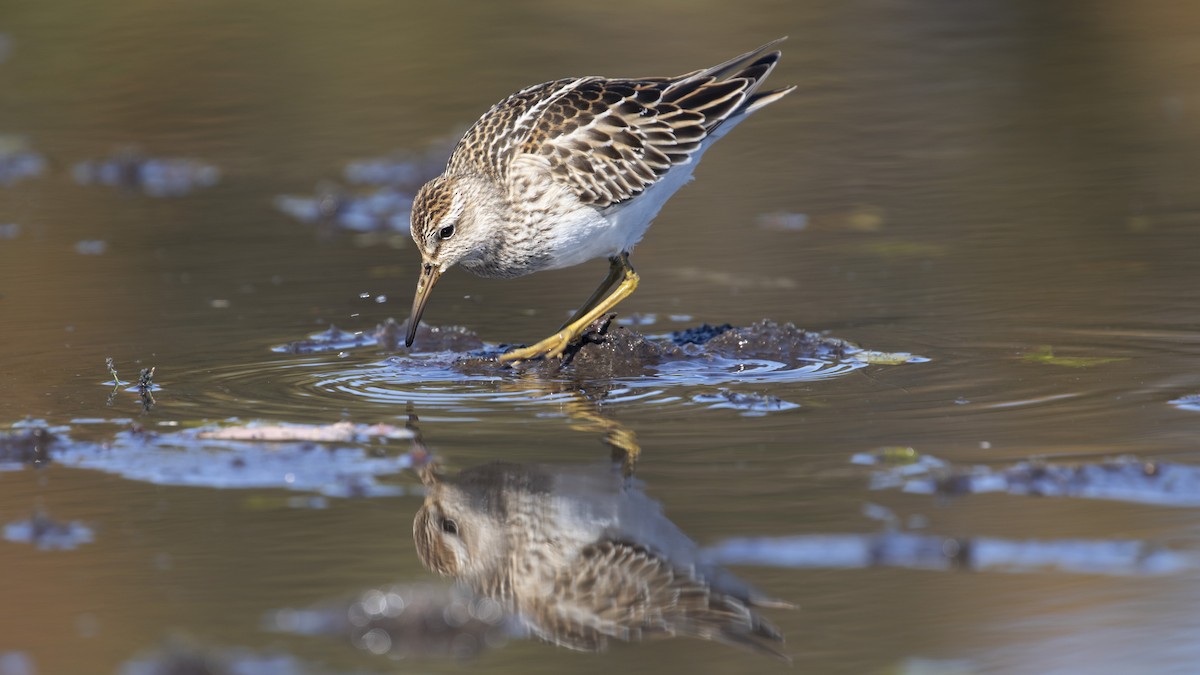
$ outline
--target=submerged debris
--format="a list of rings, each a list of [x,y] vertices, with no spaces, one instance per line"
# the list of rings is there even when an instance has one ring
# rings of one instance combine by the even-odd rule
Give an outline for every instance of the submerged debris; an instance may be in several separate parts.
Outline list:
[[[518,621],[506,613],[496,601],[476,595],[462,586],[398,585],[365,591],[355,601],[332,603],[308,609],[281,609],[269,613],[264,620],[267,630],[304,635],[318,635],[344,639],[357,648],[379,655],[387,655],[397,658],[470,658],[487,649],[501,647],[512,637],[523,636],[525,632]]]
[[[105,362],[106,369],[107,369],[112,377],[112,384],[119,386],[124,383],[120,381],[118,374],[115,368],[115,363],[113,357],[106,357]]]
[[[244,649],[207,649],[175,640],[163,647],[124,663],[117,671],[118,675],[313,675],[316,671],[293,656],[285,654],[260,654]]]
[[[0,470],[19,468],[29,464],[36,465],[42,465],[50,460],[50,448],[57,441],[57,437],[44,426],[29,426],[21,428],[15,428],[11,431],[5,432],[0,432]]]
[[[966,570],[978,572],[1035,573],[1049,571],[1086,574],[1127,575],[1160,575],[1200,569],[1200,556],[1158,547],[1141,541],[1119,540],[1032,540],[1020,541],[981,537],[957,538],[897,531],[872,534],[830,534],[731,539],[707,549],[705,554],[715,563],[730,565],[768,565],[778,567],[856,569],[883,567],[930,570]]]
[[[142,404],[143,412],[147,412],[153,408],[156,402],[152,393],[157,387],[153,382],[155,367],[141,369],[136,387],[139,398]]]
[[[163,388],[153,382],[155,367],[141,369],[136,383],[124,391],[137,394],[141,403],[143,413],[150,411],[156,403],[153,395],[153,391],[159,391]],[[130,383],[120,380],[113,357],[106,357],[105,366],[112,379],[102,384],[113,385],[113,390],[108,394],[107,405],[111,406],[117,393],[121,390],[122,386]]]
[[[725,408],[743,411],[743,415],[762,415],[766,413],[800,408],[799,404],[789,402],[777,397],[757,392],[744,393],[736,392],[726,388],[722,388],[713,393],[698,394],[692,398],[697,402],[709,404],[710,408]]]
[[[1131,457],[1123,457],[1097,463],[1057,464],[1042,462],[1022,462],[1006,468],[993,468],[984,466],[956,467],[932,457],[920,455],[911,462],[883,469],[872,477],[872,489],[899,489],[911,493],[953,496],[979,493],[1002,492],[1017,495],[1082,498],[1188,507],[1200,506],[1200,466],[1142,460]],[[856,455],[851,461],[860,464],[876,464],[870,455]]]
[[[154,158],[146,156],[138,148],[128,147],[119,150],[110,157],[80,162],[73,169],[74,179],[81,185],[97,184],[131,190],[139,190],[150,196],[159,197],[183,196],[197,189],[214,186],[220,180],[220,170],[216,167],[190,158]]]
[[[324,180],[312,196],[280,195],[275,200],[276,208],[299,221],[307,223],[328,222],[344,229],[359,232],[387,231],[408,233],[413,198],[422,184],[442,172],[453,145],[438,143],[423,153],[398,153],[391,156],[350,162],[344,170],[344,180],[355,185],[375,186],[370,189],[352,189]]]
[[[43,156],[30,148],[27,141],[23,137],[0,135],[0,186],[7,187],[27,178],[36,177],[44,171],[47,163]]]
[[[93,533],[91,529],[79,521],[64,523],[56,521],[43,512],[39,511],[28,519],[5,524],[3,532],[4,539],[12,542],[33,544],[40,550],[68,550],[93,541]]]

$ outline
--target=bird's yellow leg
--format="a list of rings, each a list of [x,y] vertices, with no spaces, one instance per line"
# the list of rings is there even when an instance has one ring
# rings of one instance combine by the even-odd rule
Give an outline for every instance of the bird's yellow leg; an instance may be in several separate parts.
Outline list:
[[[510,351],[500,357],[500,362],[518,362],[538,358],[552,358],[561,356],[568,346],[588,329],[594,321],[613,309],[620,302],[634,292],[639,282],[639,277],[628,261],[628,255],[623,253],[613,261],[614,269],[620,271],[620,281],[611,293],[553,335],[531,346]],[[616,276],[615,272],[610,272],[610,276]]]
[[[587,300],[579,308],[559,329],[560,331],[580,319],[602,299],[622,277],[624,273],[623,264],[628,266],[627,254],[610,257],[610,269],[606,277]],[[621,262],[624,257],[624,263]]]
[[[573,423],[571,428],[582,431],[603,433],[603,443],[610,447],[613,464],[619,464],[623,475],[628,478],[633,475],[636,463],[641,451],[636,435],[633,431],[620,422],[602,413],[598,405],[577,392],[571,392],[570,396],[563,404],[565,411]]]

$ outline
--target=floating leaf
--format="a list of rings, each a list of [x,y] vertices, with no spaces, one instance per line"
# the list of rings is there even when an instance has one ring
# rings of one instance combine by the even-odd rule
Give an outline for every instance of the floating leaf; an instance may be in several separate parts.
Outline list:
[[[918,357],[906,352],[886,352],[870,350],[864,350],[852,354],[852,358],[862,362],[874,365],[897,365],[917,361],[922,361],[927,360],[922,357]]]

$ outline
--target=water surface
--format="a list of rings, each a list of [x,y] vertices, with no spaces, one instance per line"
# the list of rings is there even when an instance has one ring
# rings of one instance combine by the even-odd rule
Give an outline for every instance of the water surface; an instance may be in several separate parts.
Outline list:
[[[1200,84],[1200,9],[1101,1],[1084,8],[1032,3],[740,3],[736,5],[500,3],[494,5],[72,2],[13,4],[0,14],[0,131],[46,159],[40,172],[0,186],[0,424],[36,417],[80,442],[111,443],[132,424],[164,434],[223,419],[401,425],[416,413],[427,444],[456,469],[491,461],[583,463],[605,459],[614,421],[642,444],[637,474],[674,523],[705,547],[741,537],[871,536],[893,527],[935,537],[1008,542],[1127,542],[1193,557],[1200,546],[1195,505],[998,492],[948,495],[871,488],[878,468],[850,462],[856,454],[903,447],[960,468],[1005,469],[1026,460],[1089,464],[1121,457],[1195,465],[1200,385]],[[670,203],[633,256],[643,285],[619,310],[657,318],[637,330],[657,335],[698,323],[792,322],[878,351],[919,353],[928,363],[844,368],[831,377],[688,377],[679,373],[591,385],[519,376],[409,378],[374,347],[300,356],[271,350],[329,327],[361,332],[407,314],[418,263],[404,236],[367,236],[297,220],[275,208],[278,195],[315,193],[351,160],[425,149],[459,133],[498,98],[529,84],[573,74],[643,75],[682,72],[722,60],[783,34],[791,35],[773,81],[799,87],[709,151],[694,183]],[[416,478],[399,471],[381,479],[397,493],[295,502],[320,490],[169,485],[89,467],[54,464],[0,472],[0,521],[21,524],[37,513],[88,527],[92,539],[65,551],[0,540],[0,650],[44,673],[104,673],[180,635],[203,649],[289,654],[314,672],[389,672],[395,663],[340,641],[266,631],[262,617],[396,583],[433,582],[414,552],[410,523],[422,499]],[[976,569],[834,564],[738,564],[736,574],[799,610],[768,610],[798,668],[813,672],[1184,672],[1198,660],[1197,569],[1186,564],[1160,572],[1090,572],[1068,565]],[[540,339],[604,276],[602,261],[516,281],[489,281],[454,272],[440,282],[425,319],[439,325],[465,324],[491,344]],[[428,660],[418,667],[437,672],[778,672],[780,663],[717,644],[683,640],[617,646],[597,657],[519,639],[470,661]],[[219,183],[170,199],[76,181],[71,167],[132,144],[151,157],[187,157],[220,168]],[[799,404],[758,414],[710,405],[722,388]],[[147,413],[135,392],[111,390],[108,356],[124,381],[153,365],[156,403]]]

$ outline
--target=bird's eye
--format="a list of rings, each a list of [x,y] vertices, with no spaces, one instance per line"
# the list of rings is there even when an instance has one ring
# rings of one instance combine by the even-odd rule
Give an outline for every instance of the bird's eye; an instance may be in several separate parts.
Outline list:
[[[448,225],[440,229],[439,234],[440,239],[445,240],[450,238],[454,235],[455,231],[455,225]]]
[[[448,518],[443,518],[440,523],[441,530],[447,534],[456,536],[459,532],[457,523],[453,520]]]

